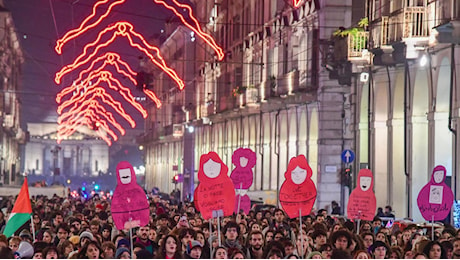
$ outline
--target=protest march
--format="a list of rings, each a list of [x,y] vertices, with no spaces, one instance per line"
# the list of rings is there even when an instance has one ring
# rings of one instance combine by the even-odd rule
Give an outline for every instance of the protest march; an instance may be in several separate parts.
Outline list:
[[[460,258],[460,233],[457,226],[449,224],[449,214],[457,211],[452,192],[444,182],[446,170],[441,164],[433,169],[431,180],[422,188],[417,199],[419,209],[426,222],[417,224],[408,218],[396,218],[390,204],[383,207],[376,205],[373,172],[368,169],[361,169],[357,175],[357,186],[351,192],[347,205],[340,205],[335,201],[331,201],[331,207],[316,209],[315,202],[319,192],[311,178],[314,174],[305,157],[301,155],[291,158],[285,172],[284,180],[278,193],[279,205],[252,203],[247,194],[253,182],[253,168],[255,164],[255,155],[253,151],[241,148],[235,151],[234,169],[230,171],[216,152],[210,152],[201,156],[197,174],[198,180],[192,200],[180,201],[171,196],[164,196],[155,191],[146,191],[137,182],[135,173],[130,163],[125,161],[119,162],[116,169],[117,184],[112,196],[101,196],[97,194],[87,197],[70,194],[66,197],[38,195],[29,196],[27,177],[18,195],[8,197],[2,201],[0,215],[0,258],[37,259],[194,259],[374,259]]]

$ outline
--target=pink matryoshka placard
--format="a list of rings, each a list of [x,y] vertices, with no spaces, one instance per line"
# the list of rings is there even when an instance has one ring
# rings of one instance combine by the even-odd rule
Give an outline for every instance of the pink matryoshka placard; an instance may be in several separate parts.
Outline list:
[[[147,197],[143,189],[137,184],[135,172],[131,164],[127,161],[123,161],[118,164],[116,169],[117,175],[117,185],[114,191],[111,206],[112,217],[117,229],[121,230],[136,227],[148,225],[150,218],[150,211]]]
[[[452,207],[453,203],[453,193],[449,186],[444,182],[446,177],[446,168],[441,165],[437,165],[433,170],[432,175],[430,180],[421,190],[417,198],[417,203],[420,211],[425,220],[430,221],[434,220],[435,221],[444,220],[448,215]]]
[[[375,215],[376,209],[376,198],[373,189],[373,174],[371,170],[367,169],[361,169],[358,174],[357,186],[350,195],[347,207],[347,212],[348,218],[353,219],[358,219],[372,221]]]

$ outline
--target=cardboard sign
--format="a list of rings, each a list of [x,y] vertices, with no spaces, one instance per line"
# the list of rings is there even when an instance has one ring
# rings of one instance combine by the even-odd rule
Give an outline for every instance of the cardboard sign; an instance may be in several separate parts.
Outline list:
[[[453,193],[451,189],[444,182],[446,175],[446,170],[444,166],[438,165],[433,170],[432,174],[431,179],[421,190],[417,198],[417,203],[420,211],[425,220],[430,221],[434,219],[435,221],[440,220],[444,220],[448,215],[451,209],[453,202]]]
[[[248,148],[239,148],[233,153],[232,158],[232,162],[236,167],[232,172],[230,176],[233,182],[235,189],[249,189],[253,182],[253,173],[252,169],[256,163],[256,156],[255,152]]]
[[[375,215],[376,209],[376,198],[373,189],[373,173],[368,169],[361,169],[358,174],[357,186],[352,192],[349,198],[347,208],[348,218],[353,219],[358,219],[372,221]]]
[[[135,173],[132,166],[129,162],[123,161],[118,164],[116,169],[117,173],[117,185],[114,191],[111,206],[111,210],[114,223],[119,230],[128,229],[134,227],[144,226],[148,224],[150,212],[146,194],[142,188],[137,183]]]
[[[290,218],[294,218],[299,217],[299,211],[301,208],[302,215],[309,215],[316,199],[317,193],[315,185],[311,179],[312,175],[312,171],[304,155],[300,155],[290,159],[287,169],[285,173],[285,180],[280,188],[279,197],[280,203],[283,209]]]
[[[208,219],[212,218],[212,212],[216,210],[223,210],[224,216],[228,216],[233,214],[235,202],[235,192],[232,181],[228,176],[228,168],[214,151],[207,154],[203,154],[200,159],[200,164],[198,172],[198,177],[199,183],[195,192],[195,204],[204,219]]]

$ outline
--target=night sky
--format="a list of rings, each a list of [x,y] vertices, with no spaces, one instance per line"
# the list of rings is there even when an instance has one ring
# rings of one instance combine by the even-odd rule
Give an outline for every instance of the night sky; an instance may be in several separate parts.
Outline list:
[[[72,82],[72,75],[64,76],[62,85],[56,85],[54,81],[55,73],[61,69],[64,65],[71,64],[75,58],[80,54],[85,44],[93,41],[98,32],[110,24],[119,21],[129,21],[134,25],[134,29],[148,39],[160,34],[166,19],[172,15],[170,11],[156,5],[150,0],[129,0],[115,8],[109,16],[104,20],[104,24],[97,27],[64,46],[62,55],[58,55],[54,50],[56,40],[70,30],[79,26],[81,22],[92,12],[92,5],[96,2],[93,0],[4,0],[5,7],[11,11],[24,52],[25,59],[20,89],[23,113],[22,118],[23,123],[28,122],[56,122],[57,117],[55,96],[58,91]],[[132,50],[125,40],[118,40],[104,51],[116,51],[136,71],[139,67],[139,61],[140,53]],[[134,110],[129,110],[134,120],[142,120],[141,114]],[[124,108],[128,108],[128,104],[124,104]]]

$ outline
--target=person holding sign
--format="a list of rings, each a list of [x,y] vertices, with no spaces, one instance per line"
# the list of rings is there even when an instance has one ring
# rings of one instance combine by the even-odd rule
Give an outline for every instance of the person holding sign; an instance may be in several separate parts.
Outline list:
[[[300,155],[292,158],[289,162],[287,170],[285,173],[285,180],[280,188],[279,197],[280,203],[283,209],[290,218],[296,218],[301,214],[304,216],[309,215],[316,199],[317,191],[315,185],[311,179],[312,175],[312,171],[304,155]]]
[[[232,162],[236,167],[232,172],[230,176],[234,186],[237,195],[235,199],[235,213],[240,213],[238,212],[241,208],[247,215],[251,207],[250,197],[246,194],[248,190],[253,183],[253,173],[252,169],[256,163],[256,154],[251,149],[247,148],[239,148],[233,153],[232,158]]]
[[[444,166],[438,164],[433,170],[432,174],[431,179],[421,190],[417,198],[417,203],[421,213],[425,220],[429,221],[433,221],[444,220],[448,215],[451,209],[453,202],[453,193],[449,186],[446,185],[444,181],[446,177],[446,170]]]
[[[376,209],[376,199],[375,195],[373,191],[373,173],[368,169],[361,169],[358,174],[357,186],[352,192],[349,198],[347,209],[348,217],[352,219],[358,219],[372,221],[374,217]]]
[[[198,177],[199,183],[195,191],[196,207],[200,212],[204,219],[209,219],[213,217],[213,211],[223,210],[224,216],[228,216],[233,214],[235,202],[235,193],[234,186],[231,180],[228,176],[228,168],[219,157],[217,153],[213,152],[209,152],[208,154],[203,154],[200,159],[200,164],[198,172]]]
[[[113,194],[111,208],[113,220],[118,230],[129,229],[134,227],[145,226],[149,224],[150,216],[149,204],[144,190],[137,184],[136,177],[133,167],[129,162],[123,161],[118,164],[116,169],[117,175],[117,185]]]

